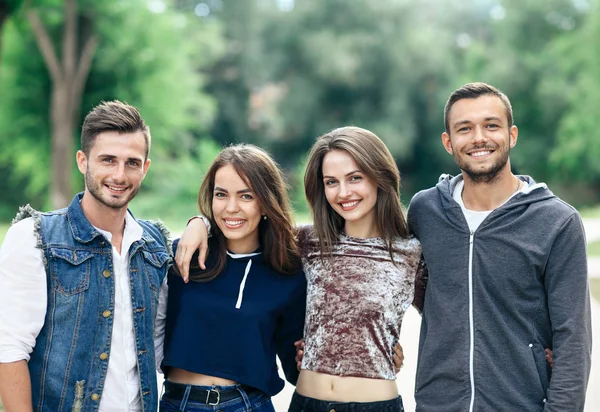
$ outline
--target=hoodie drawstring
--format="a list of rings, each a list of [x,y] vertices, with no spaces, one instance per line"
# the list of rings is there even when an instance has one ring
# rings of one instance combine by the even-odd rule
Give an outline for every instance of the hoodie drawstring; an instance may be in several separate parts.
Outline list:
[[[243,297],[243,293],[248,274],[250,270],[252,262],[251,258],[247,264],[245,270],[244,276],[240,284],[237,302],[236,303],[236,309],[240,309]]]
[[[246,266],[244,275],[239,287],[238,298],[235,307],[236,309],[240,309],[242,302],[243,298],[243,294],[246,282],[252,263],[252,259],[249,260]],[[231,257],[235,259],[240,258],[252,257],[260,254],[260,252],[255,253],[243,254],[237,254],[227,251],[227,254]]]

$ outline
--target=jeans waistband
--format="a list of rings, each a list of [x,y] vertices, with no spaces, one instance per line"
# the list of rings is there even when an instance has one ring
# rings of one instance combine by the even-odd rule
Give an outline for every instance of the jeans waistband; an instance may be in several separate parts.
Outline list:
[[[239,385],[223,387],[208,387],[177,383],[171,382],[167,380],[164,384],[165,386],[165,391],[164,396],[174,400],[182,400],[189,386],[189,393],[187,399],[194,402],[203,403],[209,405],[217,405],[221,403],[241,397],[241,393],[238,389]],[[244,388],[245,392],[250,392],[254,389],[248,388]]]

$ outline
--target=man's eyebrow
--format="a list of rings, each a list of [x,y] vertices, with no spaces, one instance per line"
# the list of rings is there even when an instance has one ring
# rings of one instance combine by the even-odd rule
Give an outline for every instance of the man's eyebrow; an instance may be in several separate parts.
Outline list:
[[[465,120],[467,119],[463,120],[460,120],[454,123],[453,122],[453,127],[461,126],[462,125],[474,123],[470,120]],[[498,116],[489,116],[484,118],[484,121],[490,121],[494,120],[497,121],[502,122],[502,118]]]
[[[502,122],[502,118],[497,116],[490,116],[483,119],[486,121],[494,120]]]
[[[453,127],[461,126],[462,125],[466,124],[470,124],[473,122],[470,120],[461,120],[454,123],[453,122]]]
[[[102,153],[98,155],[97,158],[102,159],[108,159],[113,160],[118,159],[118,156],[117,155],[109,154],[104,154]],[[142,163],[144,160],[143,158],[139,157],[128,157],[127,160],[129,162],[133,161]]]

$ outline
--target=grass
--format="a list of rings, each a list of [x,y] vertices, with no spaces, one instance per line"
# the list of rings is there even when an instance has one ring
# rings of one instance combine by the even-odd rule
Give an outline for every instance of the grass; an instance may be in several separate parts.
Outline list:
[[[595,207],[589,208],[584,208],[580,210],[579,211],[582,217],[585,218],[600,218],[600,205]]]
[[[10,227],[10,223],[3,222],[1,223],[0,224],[0,243],[2,242],[9,227]]]
[[[588,254],[589,256],[600,257],[600,241],[594,241],[596,242],[589,243],[588,246]]]
[[[592,297],[598,302],[600,302],[600,278],[590,278],[590,288]]]

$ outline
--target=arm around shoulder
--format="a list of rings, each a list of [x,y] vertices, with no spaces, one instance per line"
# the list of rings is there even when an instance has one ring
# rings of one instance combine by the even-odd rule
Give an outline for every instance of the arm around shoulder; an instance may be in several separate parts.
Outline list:
[[[426,288],[428,279],[428,272],[422,255],[417,268],[415,279],[415,288],[414,294],[413,305],[421,315],[422,313],[424,304]]]

